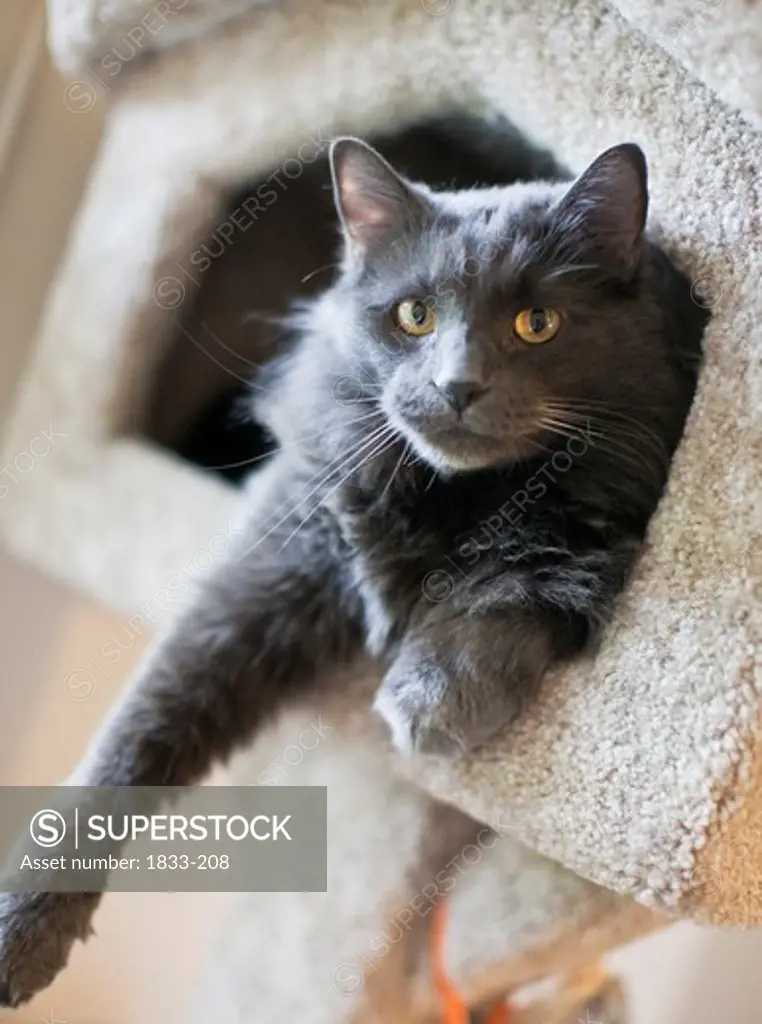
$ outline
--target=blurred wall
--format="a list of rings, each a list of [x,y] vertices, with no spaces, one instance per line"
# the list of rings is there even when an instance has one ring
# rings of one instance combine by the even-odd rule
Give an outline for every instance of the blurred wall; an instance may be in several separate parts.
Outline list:
[[[101,101],[85,113],[74,113],[65,106],[65,83],[51,66],[44,47],[44,12],[41,0],[0,0],[0,421],[7,415],[17,380],[28,360],[44,296],[60,256],[95,153],[106,112]],[[0,550],[0,646],[3,670],[0,679],[0,784],[55,783],[70,773],[93,730],[121,688],[141,649],[138,640],[107,676],[102,668],[83,689],[79,674],[109,636],[123,634],[123,621]],[[69,968],[54,986],[23,1010],[0,1018],[31,1024],[46,1021],[73,1024],[179,1024],[183,1019],[184,992],[213,931],[215,897],[198,894],[156,894],[112,894],[96,920],[98,940],[76,950]]]

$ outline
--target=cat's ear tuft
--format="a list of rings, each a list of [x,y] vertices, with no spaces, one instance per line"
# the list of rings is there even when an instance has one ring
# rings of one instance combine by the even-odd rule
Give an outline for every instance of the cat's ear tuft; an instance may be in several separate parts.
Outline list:
[[[331,143],[330,160],[336,205],[345,234],[350,243],[363,254],[385,247],[407,227],[413,225],[425,210],[425,200],[369,145],[355,138],[340,138]]]
[[[609,149],[596,158],[571,186],[556,208],[556,223],[562,248],[573,247],[582,256],[593,259],[603,268],[622,278],[630,278],[638,267],[642,249],[642,237],[648,210],[647,167],[643,151],[636,144],[622,144]]]

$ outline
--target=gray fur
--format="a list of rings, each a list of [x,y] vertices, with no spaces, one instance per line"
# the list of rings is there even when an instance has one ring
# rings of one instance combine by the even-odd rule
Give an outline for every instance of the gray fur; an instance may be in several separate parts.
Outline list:
[[[604,155],[575,184],[537,183],[442,194],[404,180],[362,143],[342,139],[332,152],[336,195],[346,241],[341,273],[327,293],[293,315],[301,340],[270,377],[268,393],[257,405],[282,447],[257,483],[259,498],[234,550],[146,660],[126,698],[103,730],[75,781],[91,785],[186,785],[197,781],[255,734],[272,715],[368,647],[384,668],[376,706],[404,750],[465,754],[511,724],[533,698],[548,663],[578,653],[594,639],[631,570],[666,478],[694,391],[705,314],[690,302],[689,284],[642,234],[647,202],[644,159],[635,146],[618,147]],[[15,1006],[51,980],[87,927],[96,897],[4,896],[0,902],[0,1001]],[[552,306],[565,315],[557,339],[528,347],[512,333],[513,316],[526,306]],[[389,313],[396,302],[410,295],[427,300],[439,318],[435,334],[411,339],[395,329]],[[544,421],[550,403],[567,402],[569,413],[560,432]],[[447,387],[465,382],[478,397],[453,405]],[[436,572],[449,580],[445,595],[426,590]]]

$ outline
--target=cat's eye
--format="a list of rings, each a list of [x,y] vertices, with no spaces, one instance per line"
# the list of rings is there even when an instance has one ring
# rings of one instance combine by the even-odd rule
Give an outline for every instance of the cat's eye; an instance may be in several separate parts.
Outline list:
[[[415,336],[422,336],[433,332],[436,325],[436,315],[433,309],[420,299],[408,298],[398,303],[394,309],[393,313],[396,324],[405,333]]]
[[[555,336],[560,328],[562,320],[561,315],[554,309],[547,307],[532,307],[521,310],[514,319],[514,329],[519,338],[526,343],[535,344],[547,342]]]

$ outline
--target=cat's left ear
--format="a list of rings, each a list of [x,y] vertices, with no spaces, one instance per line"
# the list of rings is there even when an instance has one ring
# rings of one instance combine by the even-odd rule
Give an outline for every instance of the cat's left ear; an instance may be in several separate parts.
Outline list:
[[[554,220],[557,231],[559,247],[563,250],[568,246],[573,249],[573,254],[592,259],[602,267],[625,279],[630,278],[637,269],[642,249],[642,237],[648,210],[647,167],[643,151],[636,144],[622,144],[609,149],[599,156],[576,180],[556,208]]]
[[[363,255],[382,250],[407,229],[422,225],[428,211],[428,204],[422,195],[393,169],[383,157],[367,144],[355,138],[340,138],[333,142],[330,151],[330,159],[335,201],[345,235],[353,249]]]

